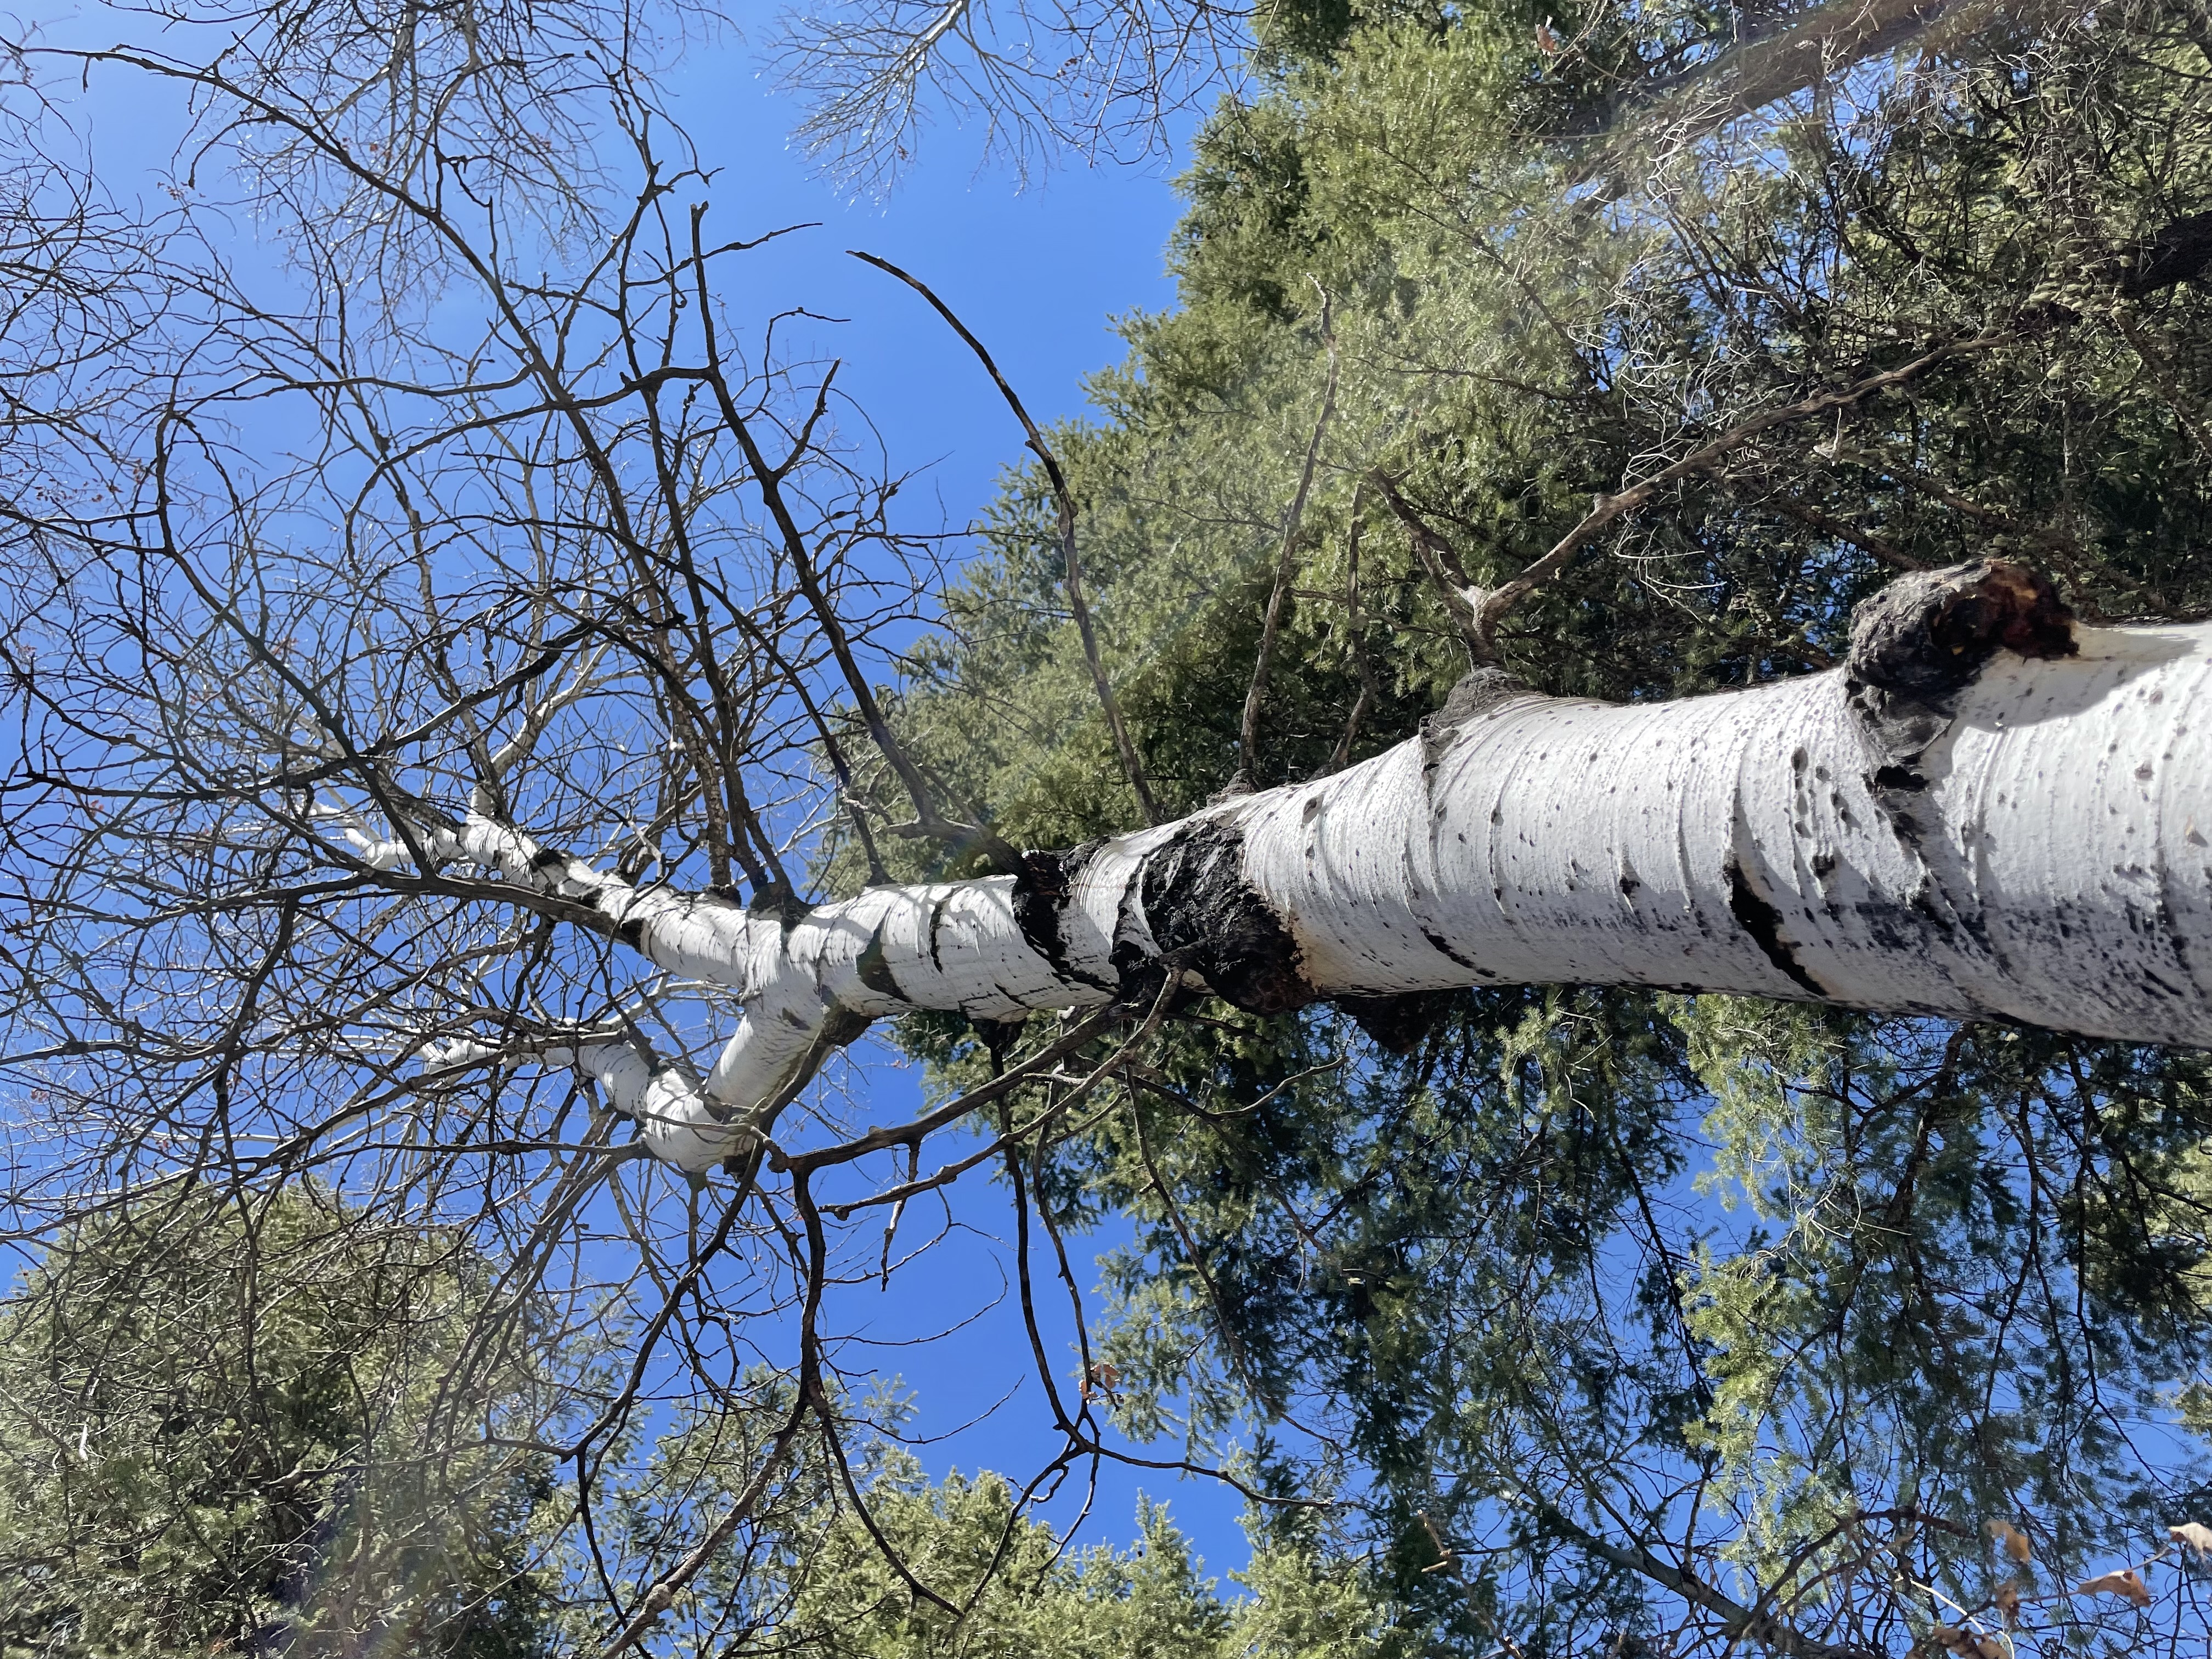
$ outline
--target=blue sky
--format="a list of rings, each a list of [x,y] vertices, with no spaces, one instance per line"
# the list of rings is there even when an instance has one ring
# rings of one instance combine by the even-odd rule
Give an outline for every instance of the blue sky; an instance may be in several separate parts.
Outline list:
[[[852,392],[883,429],[895,459],[909,467],[928,459],[951,524],[965,523],[988,498],[998,471],[1018,453],[1021,434],[976,362],[915,295],[846,255],[848,247],[878,253],[928,283],[981,338],[1040,422],[1081,411],[1083,377],[1121,356],[1109,319],[1133,309],[1162,309],[1175,299],[1164,254],[1180,205],[1164,170],[1071,164],[1025,190],[1006,171],[977,171],[971,135],[938,128],[896,193],[885,202],[854,202],[811,174],[785,138],[799,112],[769,90],[741,44],[692,53],[672,82],[675,108],[718,176],[712,192],[716,218],[729,235],[751,235],[786,223],[823,222],[745,257],[757,292],[732,298],[759,316],[797,301],[847,320],[814,331],[822,349],[843,359]]]
[[[1070,164],[1026,186],[1003,170],[978,170],[973,135],[940,127],[889,200],[855,200],[814,175],[785,138],[799,112],[774,94],[744,44],[735,41],[690,52],[669,86],[673,107],[712,173],[714,222],[722,237],[750,238],[781,227],[819,222],[724,267],[725,294],[737,316],[757,321],[797,305],[827,319],[778,336],[801,355],[842,358],[840,382],[877,426],[896,468],[923,471],[916,487],[935,501],[907,520],[953,531],[974,520],[1021,449],[1019,430],[979,364],[915,294],[846,254],[856,247],[885,257],[930,283],[981,338],[1041,423],[1084,413],[1083,378],[1121,356],[1114,317],[1173,304],[1164,250],[1180,208],[1166,169]],[[901,1375],[915,1395],[917,1449],[932,1474],[993,1467],[1021,1481],[1050,1457],[1054,1442],[1016,1304],[1005,1288],[1006,1193],[976,1175],[957,1188],[943,1245],[898,1278],[875,1311],[870,1291],[848,1292],[842,1312],[874,1341],[880,1370]],[[1236,1519],[1243,1502],[1225,1486],[1106,1467],[1081,1541],[1129,1541],[1138,1492],[1164,1501],[1217,1574],[1241,1565],[1249,1553]],[[74,112],[110,189],[125,197],[149,191],[170,153],[179,110],[139,79],[109,76]],[[93,5],[41,8],[50,41],[145,38],[144,17],[118,18]],[[919,1108],[917,1077],[879,1050],[864,1074],[869,1114],[887,1122]],[[1079,1471],[1046,1514],[1063,1528],[1077,1517],[1085,1480]],[[945,1218],[916,1206],[902,1227],[902,1249]],[[866,1364],[866,1348],[854,1348],[847,1364]],[[1131,1449],[1173,1457],[1175,1446]],[[945,1340],[908,1344],[957,1327]],[[1012,1399],[978,1421],[1012,1388]]]
[[[759,79],[742,46],[695,54],[673,82],[676,109],[718,177],[712,198],[725,234],[747,236],[787,223],[823,222],[745,258],[757,289],[741,303],[755,317],[799,302],[845,320],[814,329],[818,349],[845,360],[841,379],[880,428],[895,463],[910,468],[926,462],[948,527],[969,523],[992,495],[1000,471],[1021,455],[1019,430],[975,359],[913,293],[844,253],[859,247],[888,258],[928,283],[981,337],[1040,423],[1084,412],[1083,378],[1122,356],[1110,319],[1130,310],[1165,308],[1175,301],[1164,251],[1181,206],[1164,170],[1070,165],[1025,189],[1005,172],[977,171],[969,135],[940,128],[888,202],[853,202],[814,176],[784,140],[798,113]],[[1054,1443],[1017,1309],[1000,1274],[1009,1212],[1004,1189],[969,1177],[951,1206],[959,1230],[893,1284],[879,1315],[866,1315],[866,1291],[845,1297],[844,1311],[868,1317],[884,1371],[901,1374],[915,1394],[917,1449],[933,1474],[988,1467],[1024,1480],[1050,1456]],[[1243,1501],[1224,1486],[1106,1467],[1082,1541],[1129,1541],[1138,1491],[1165,1501],[1214,1573],[1240,1566],[1249,1553],[1236,1520]],[[913,1072],[878,1063],[870,1068],[871,1111],[887,1122],[920,1104]],[[1080,1474],[1046,1514],[1062,1527],[1073,1522],[1082,1498]],[[918,1236],[933,1222],[917,1204],[902,1227]],[[941,1341],[904,1342],[973,1320]],[[1001,1409],[975,1420],[1018,1382],[1022,1386]],[[1172,1457],[1174,1447],[1132,1449]]]

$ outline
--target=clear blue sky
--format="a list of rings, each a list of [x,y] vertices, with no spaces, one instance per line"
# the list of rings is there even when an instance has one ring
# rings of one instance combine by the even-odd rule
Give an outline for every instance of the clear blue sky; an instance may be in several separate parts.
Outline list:
[[[758,289],[742,297],[759,316],[797,301],[848,320],[813,331],[823,349],[846,360],[842,374],[906,466],[936,459],[933,477],[953,524],[963,523],[988,499],[996,472],[1019,452],[1020,433],[971,355],[908,289],[844,254],[858,247],[889,258],[930,284],[981,337],[1041,423],[1081,410],[1082,378],[1121,356],[1109,319],[1133,309],[1162,309],[1174,301],[1164,252],[1180,205],[1164,171],[1071,164],[1026,190],[1004,171],[976,171],[973,137],[953,128],[933,129],[902,187],[886,202],[853,202],[810,174],[803,157],[786,145],[797,109],[769,91],[741,45],[692,54],[673,82],[677,112],[719,175],[712,192],[715,217],[726,234],[748,235],[783,224],[820,220],[822,228],[783,239],[744,259]]]

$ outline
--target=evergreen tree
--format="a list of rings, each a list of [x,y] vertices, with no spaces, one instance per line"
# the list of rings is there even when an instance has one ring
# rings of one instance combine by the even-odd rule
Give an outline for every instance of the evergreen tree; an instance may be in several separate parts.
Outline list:
[[[485,1267],[453,1238],[362,1224],[328,1195],[297,1188],[264,1205],[230,1205],[189,1194],[92,1221],[52,1247],[0,1323],[0,1653],[43,1659],[161,1659],[219,1653],[336,1654],[374,1651],[506,1659],[551,1652],[561,1586],[541,1547],[551,1474],[543,1458],[502,1449],[486,1431],[514,1428],[530,1402],[523,1376],[509,1368],[487,1400],[448,1397],[471,1310],[483,1300]]]
[[[1578,528],[1589,541],[1499,625],[1504,664],[1544,691],[1633,701],[1759,683],[1836,661],[1853,604],[1897,573],[2000,549],[2051,569],[2087,616],[2194,619],[2209,606],[2212,108],[2201,9],[2141,4],[1955,18],[1819,86],[1745,104],[1762,34],[1789,46],[1845,10],[1375,7],[1273,36],[1267,84],[1220,106],[1198,137],[1176,251],[1182,305],[1126,324],[1130,356],[1094,385],[1098,420],[1057,432],[1109,678],[1170,817],[1249,771],[1263,785],[1307,776],[1405,739],[1468,666],[1435,559],[1493,592]],[[2201,1153],[2212,1109],[2203,1057],[1917,1018],[1878,1020],[1731,999],[1565,989],[1469,992],[1266,1018],[1214,1008],[1135,1076],[1129,1103],[1055,1155],[1037,1185],[1066,1225],[1131,1213],[1139,1237],[1110,1258],[1121,1421],[1140,1434],[1256,1435],[1285,1492],[1351,1480],[1384,1583],[1455,1650],[1564,1653],[1751,1638],[1786,1651],[1895,1651],[2027,1593],[2027,1628],[2069,1629],[2121,1600],[2034,1602],[2197,1514],[2201,1461],[2171,1391],[2207,1364]],[[1010,478],[982,560],[955,591],[953,641],[924,649],[903,709],[908,731],[1018,845],[1066,846],[1139,822],[1071,627],[1052,612],[1066,574],[1046,479],[1034,468]],[[1240,718],[1282,549],[1289,577],[1256,755],[1240,752]],[[912,1020],[911,1041],[971,1082],[982,1055],[956,1024]],[[2024,1525],[2038,1565],[1990,1559],[1988,1517]],[[1295,516],[1296,477],[1312,444],[1319,479]]]
[[[851,1513],[835,1518],[804,1564],[788,1616],[763,1637],[761,1651],[794,1652],[812,1659],[933,1659],[941,1654],[1005,1659],[1388,1659],[1406,1650],[1353,1571],[1323,1559],[1310,1536],[1261,1544],[1237,1579],[1248,1593],[1224,1598],[1162,1506],[1139,1501],[1137,1541],[1125,1553],[1103,1545],[1071,1550],[1046,1527],[1018,1513],[1013,1491],[996,1474],[927,1485],[907,1458],[893,1456],[873,1494],[871,1518],[891,1547],[890,1557]],[[957,1619],[916,1596],[893,1559],[961,1612]]]

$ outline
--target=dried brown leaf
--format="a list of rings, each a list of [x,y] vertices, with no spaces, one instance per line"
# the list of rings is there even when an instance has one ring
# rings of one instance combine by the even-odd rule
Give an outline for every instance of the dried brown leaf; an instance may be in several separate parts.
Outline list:
[[[2137,1607],[2148,1607],[2152,1598],[2150,1591],[2138,1572],[2130,1568],[2105,1574],[2087,1581],[2079,1586],[2077,1593],[2087,1595],[2109,1594],[2124,1596]]]
[[[2021,1587],[2018,1581],[2009,1578],[1996,1585],[1993,1598],[2008,1628],[2016,1622],[2021,1599]]]
[[[2168,1527],[2167,1530],[2171,1540],[2184,1546],[2200,1561],[2212,1555],[2212,1528],[2193,1521]]]
[[[2010,1650],[2001,1638],[1938,1623],[1930,1627],[1929,1641],[1946,1650],[1958,1659],[2012,1659]]]
[[[2007,1557],[2016,1563],[2026,1564],[2031,1559],[2032,1552],[2027,1535],[2011,1522],[2002,1518],[1993,1518],[1985,1522],[1985,1529],[1990,1537],[2000,1543]]]

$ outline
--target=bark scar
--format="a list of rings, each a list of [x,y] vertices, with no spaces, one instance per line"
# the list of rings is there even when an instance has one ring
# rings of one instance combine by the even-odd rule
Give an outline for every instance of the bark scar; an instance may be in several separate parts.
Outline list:
[[[1096,852],[1098,843],[1091,842],[1063,854],[1036,850],[1023,852],[1013,891],[1012,906],[1017,924],[1029,948],[1048,963],[1058,977],[1110,991],[1116,987],[1075,967],[1070,961],[1060,919],[1072,896],[1076,876]]]
[[[1212,819],[1199,819],[1146,859],[1141,878],[1141,898],[1146,926],[1163,952],[1199,973],[1218,996],[1248,1012],[1265,1015],[1285,1012],[1316,1000],[1316,994],[1301,973],[1297,943],[1263,897],[1247,884],[1243,871],[1243,834],[1240,827]]]
[[[1738,860],[1732,854],[1724,865],[1730,913],[1741,927],[1756,942],[1770,963],[1812,997],[1829,1001],[1830,995],[1796,959],[1791,947],[1782,936],[1780,912],[1753,886]]]
[[[898,985],[884,945],[882,924],[878,924],[857,963],[858,975],[862,984],[871,989],[903,1002],[910,1001]]]

